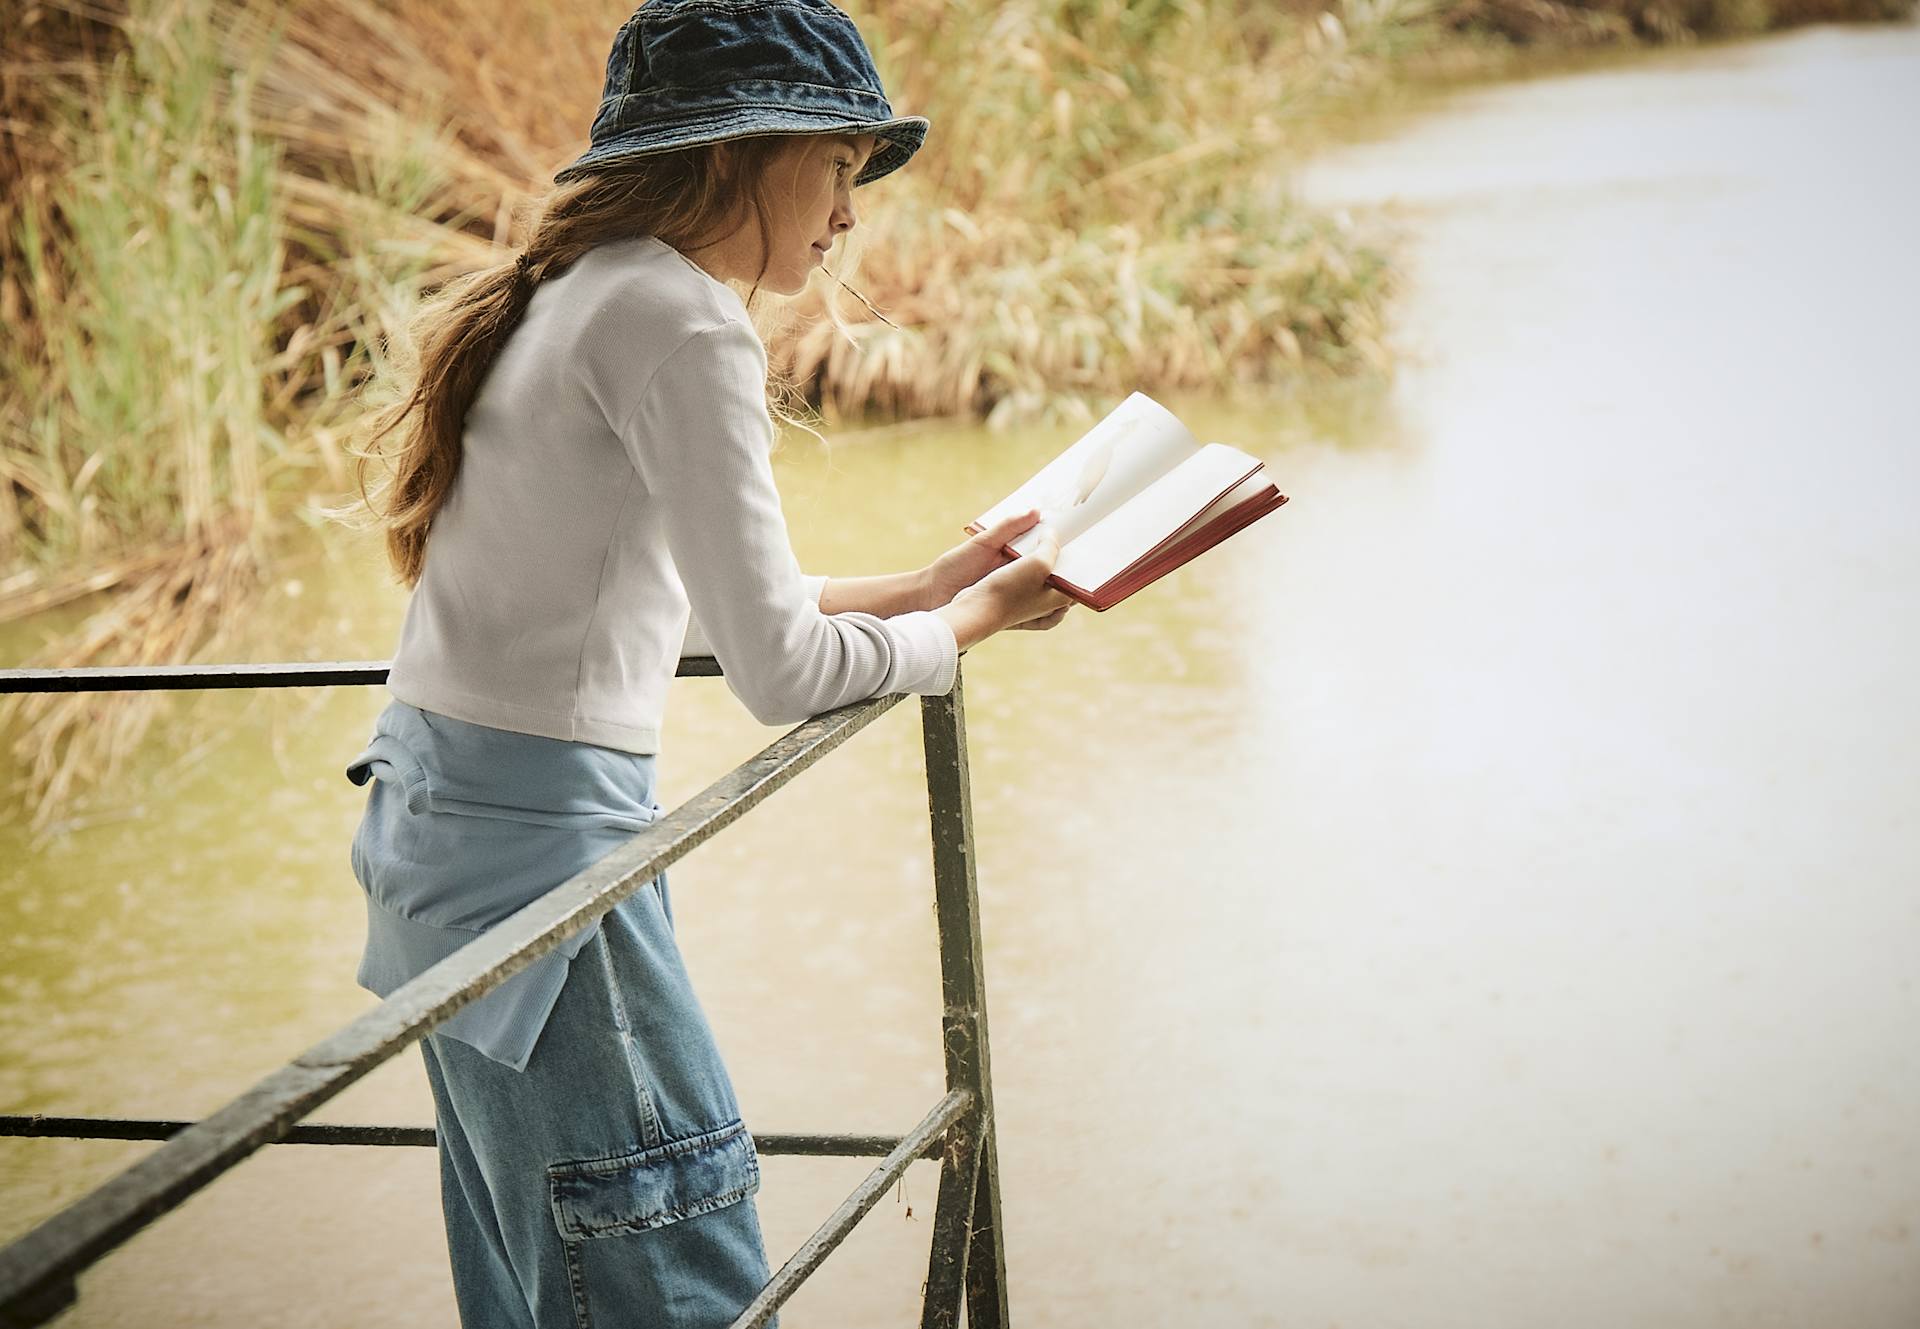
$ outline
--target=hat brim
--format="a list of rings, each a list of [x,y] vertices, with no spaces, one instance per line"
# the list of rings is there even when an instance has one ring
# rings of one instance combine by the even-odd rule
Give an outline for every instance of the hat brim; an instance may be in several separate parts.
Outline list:
[[[775,106],[742,106],[706,112],[681,124],[651,124],[637,127],[592,148],[556,174],[555,183],[563,183],[627,161],[678,149],[751,137],[821,134],[872,134],[879,140],[854,185],[868,184],[902,167],[923,145],[930,121],[918,116],[897,117],[881,121],[865,121],[838,114]]]

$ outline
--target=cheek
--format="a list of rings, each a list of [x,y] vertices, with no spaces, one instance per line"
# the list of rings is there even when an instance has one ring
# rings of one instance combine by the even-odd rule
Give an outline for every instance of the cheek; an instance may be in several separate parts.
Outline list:
[[[789,209],[782,218],[783,227],[794,239],[810,241],[830,203],[822,201],[820,190],[796,190],[791,197]]]

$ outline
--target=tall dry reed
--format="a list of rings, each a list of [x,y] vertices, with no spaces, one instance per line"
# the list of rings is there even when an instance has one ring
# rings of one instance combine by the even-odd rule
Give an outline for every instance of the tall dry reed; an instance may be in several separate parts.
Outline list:
[[[344,488],[343,448],[368,395],[390,386],[386,353],[424,289],[496,256],[519,237],[529,203],[580,146],[599,91],[605,47],[630,0],[36,0],[10,29],[0,75],[0,292],[0,621],[110,587],[120,595],[45,662],[183,658],[217,645],[248,592],[269,518]],[[1391,269],[1343,219],[1302,208],[1284,189],[1284,168],[1307,127],[1462,31],[1557,44],[1675,38],[1817,18],[1911,14],[1915,0],[1207,0],[851,0],[898,106],[930,116],[936,128],[913,167],[863,195],[862,243],[844,275],[877,306],[819,293],[767,330],[775,368],[810,401],[839,415],[981,414],[994,421],[1078,411],[1131,389],[1208,389],[1386,362],[1381,331]],[[15,743],[41,815],[107,769],[145,722],[138,706],[77,702],[18,710]]]
[[[45,62],[65,74],[37,88],[41,122],[66,161],[60,174],[26,173],[14,201],[4,303],[24,314],[0,350],[0,534],[6,537],[0,620],[109,588],[116,596],[31,664],[158,663],[222,648],[251,598],[269,518],[301,492],[344,484],[338,439],[354,386],[412,303],[394,276],[419,270],[403,244],[380,246],[393,214],[421,204],[419,152],[389,151],[355,185],[356,207],[336,209],[321,229],[295,211],[281,138],[257,124],[261,72],[280,51],[282,15],[204,0],[141,0],[120,11],[76,5],[56,37],[85,33],[98,61]],[[152,700],[132,693],[15,699],[3,709],[37,826],[44,825],[70,795],[111,773],[155,717]],[[111,17],[111,41],[96,29]]]

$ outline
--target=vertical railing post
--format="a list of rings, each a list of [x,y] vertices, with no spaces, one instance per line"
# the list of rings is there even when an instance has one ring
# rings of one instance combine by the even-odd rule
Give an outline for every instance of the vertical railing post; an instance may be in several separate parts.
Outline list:
[[[956,1127],[943,1157],[923,1318],[924,1329],[957,1325],[961,1289],[964,1284],[968,1329],[1001,1329],[1007,1322],[1006,1271],[995,1139],[973,829],[961,678],[958,673],[949,695],[922,697],[923,736],[932,834],[935,898],[942,969],[944,1046],[948,1089],[966,1088],[974,1094],[976,1112]]]
[[[33,1329],[75,1303],[74,1276],[267,1143],[431,1144],[431,1127],[296,1126],[303,1117],[449,1016],[461,1003],[493,989],[756,804],[903,699],[895,694],[844,707],[806,722],[649,828],[647,844],[623,846],[515,914],[458,956],[451,956],[209,1117],[195,1122],[0,1116],[0,1134],[167,1140],[167,1144],[0,1250],[0,1329]],[[1003,1329],[1007,1322],[1006,1267],[992,1097],[968,763],[960,678],[948,696],[923,699],[923,723],[943,990],[942,1037],[948,1092],[906,1137],[785,1136],[778,1152],[853,1156],[883,1152],[882,1162],[742,1312],[738,1326],[764,1323],[905,1172],[943,1140],[923,1326],[952,1329],[964,1312],[969,1329]],[[0,670],[0,694],[380,683],[387,675],[385,663],[187,666],[59,671]],[[718,674],[714,660],[681,660],[679,676]]]

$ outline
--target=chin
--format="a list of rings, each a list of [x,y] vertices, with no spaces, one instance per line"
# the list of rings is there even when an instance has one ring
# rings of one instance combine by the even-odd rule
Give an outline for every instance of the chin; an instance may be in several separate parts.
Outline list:
[[[800,293],[808,286],[811,274],[810,270],[803,270],[770,268],[748,284],[761,293],[789,298]]]

